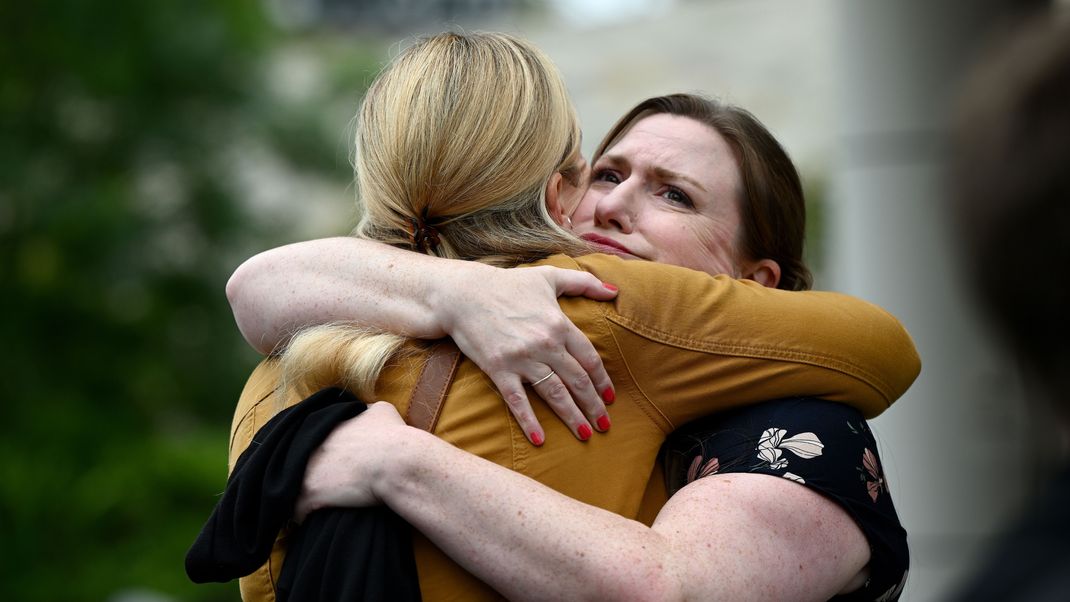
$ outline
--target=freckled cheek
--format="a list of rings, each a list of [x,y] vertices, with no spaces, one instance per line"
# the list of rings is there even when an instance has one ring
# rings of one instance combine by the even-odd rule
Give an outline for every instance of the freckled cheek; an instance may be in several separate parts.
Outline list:
[[[662,224],[662,228],[648,228],[645,233],[649,241],[657,250],[657,261],[704,271],[709,262],[706,244],[699,232],[685,223],[668,225]]]
[[[739,271],[735,263],[730,240],[725,240],[725,233],[716,228],[687,228],[685,233],[681,232],[680,240],[688,240],[690,267],[701,270],[714,275],[723,274],[738,276]]]

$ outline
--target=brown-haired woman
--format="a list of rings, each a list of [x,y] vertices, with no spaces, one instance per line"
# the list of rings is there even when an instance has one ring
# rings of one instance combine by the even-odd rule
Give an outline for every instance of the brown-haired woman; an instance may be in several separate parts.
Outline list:
[[[913,347],[894,319],[864,303],[829,294],[784,292],[708,274],[727,274],[776,286],[782,277],[779,261],[743,253],[737,248],[745,183],[736,166],[746,160],[717,131],[691,117],[658,113],[622,126],[621,135],[594,162],[594,182],[572,218],[574,229],[599,249],[639,258],[672,261],[704,272],[598,255],[548,257],[534,270],[499,270],[470,262],[450,262],[357,240],[309,243],[273,252],[244,267],[227,289],[236,308],[280,304],[270,313],[275,329],[358,316],[412,336],[453,336],[471,358],[489,357],[494,378],[523,429],[512,428],[488,378],[466,359],[449,391],[435,437],[404,425],[393,406],[379,404],[334,432],[311,465],[302,511],[328,504],[388,503],[439,547],[417,546],[421,583],[427,598],[477,599],[495,594],[441,557],[441,549],[507,598],[749,596],[819,598],[862,586],[869,554],[866,538],[844,508],[813,490],[765,473],[708,477],[685,487],[650,525],[667,496],[654,459],[667,431],[725,407],[791,395],[808,395],[852,403],[871,416],[903,392],[918,372]],[[609,304],[581,298],[562,300],[563,312],[591,338],[528,352],[489,342],[526,336],[532,325],[557,320],[539,315],[558,292],[601,294],[601,282],[618,284],[622,292]],[[424,212],[418,190],[396,211],[383,213],[404,246],[437,253],[457,216],[445,206]],[[252,376],[236,415],[235,452],[240,450],[280,397],[287,406],[300,397],[276,391],[279,368],[271,359]],[[369,399],[385,398],[403,405],[423,357],[409,342],[411,354],[376,364]],[[784,470],[784,451],[816,457],[820,442],[784,434],[764,441],[770,470]],[[541,175],[550,216],[569,216],[567,169]],[[565,420],[548,422],[549,408],[527,406],[521,382],[530,382]],[[494,318],[495,331],[487,336],[483,310],[497,303],[520,322]],[[590,422],[610,430],[602,401],[616,400],[612,434],[591,439]],[[265,291],[285,293],[282,300],[259,296],[256,273],[267,274]],[[349,276],[360,282],[360,292],[337,286]],[[463,131],[427,130],[464,141]],[[536,451],[522,439],[551,442]],[[308,345],[285,353],[319,353]],[[437,217],[432,237],[420,236]],[[568,405],[570,391],[583,410]],[[788,512],[762,512],[780,505]],[[309,365],[324,365],[322,353]]]

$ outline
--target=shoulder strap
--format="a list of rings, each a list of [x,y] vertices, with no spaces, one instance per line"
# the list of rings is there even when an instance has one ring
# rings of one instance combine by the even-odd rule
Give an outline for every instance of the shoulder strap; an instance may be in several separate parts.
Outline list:
[[[409,403],[406,421],[411,425],[432,433],[439,418],[444,399],[460,363],[461,352],[452,341],[448,339],[433,346],[414,388]]]

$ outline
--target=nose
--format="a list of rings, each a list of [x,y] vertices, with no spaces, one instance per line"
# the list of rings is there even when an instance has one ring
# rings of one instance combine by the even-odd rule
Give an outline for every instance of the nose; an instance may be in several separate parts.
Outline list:
[[[625,233],[630,233],[635,226],[638,203],[639,187],[631,178],[615,186],[598,200],[594,213],[594,220],[598,226],[617,229]]]

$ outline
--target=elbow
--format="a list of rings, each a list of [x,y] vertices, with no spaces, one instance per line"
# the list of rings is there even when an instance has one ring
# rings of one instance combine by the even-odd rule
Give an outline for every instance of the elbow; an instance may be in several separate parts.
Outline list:
[[[246,279],[246,266],[250,260],[246,260],[233,272],[227,281],[225,288],[226,297],[237,320],[238,317],[238,310],[242,297],[242,292]]]
[[[920,374],[921,360],[914,342],[904,325],[893,315],[876,305],[869,305],[875,310],[868,319],[858,319],[856,323],[864,327],[852,340],[856,345],[861,341],[865,342],[859,346],[859,361],[855,364],[864,371],[856,374],[878,395],[878,402],[862,410],[868,419],[877,416],[905,394]]]
[[[272,347],[266,344],[267,338],[258,328],[259,323],[256,319],[256,309],[253,301],[255,277],[262,253],[246,260],[240,264],[228,280],[225,287],[225,293],[237,326],[243,337],[250,346],[260,353],[266,355],[273,351]]]
[[[896,319],[894,323],[894,328],[889,332],[887,339],[894,342],[892,356],[899,361],[888,365],[898,366],[896,377],[892,382],[892,401],[902,396],[913,384],[921,373],[921,359],[914,341],[904,326]]]

